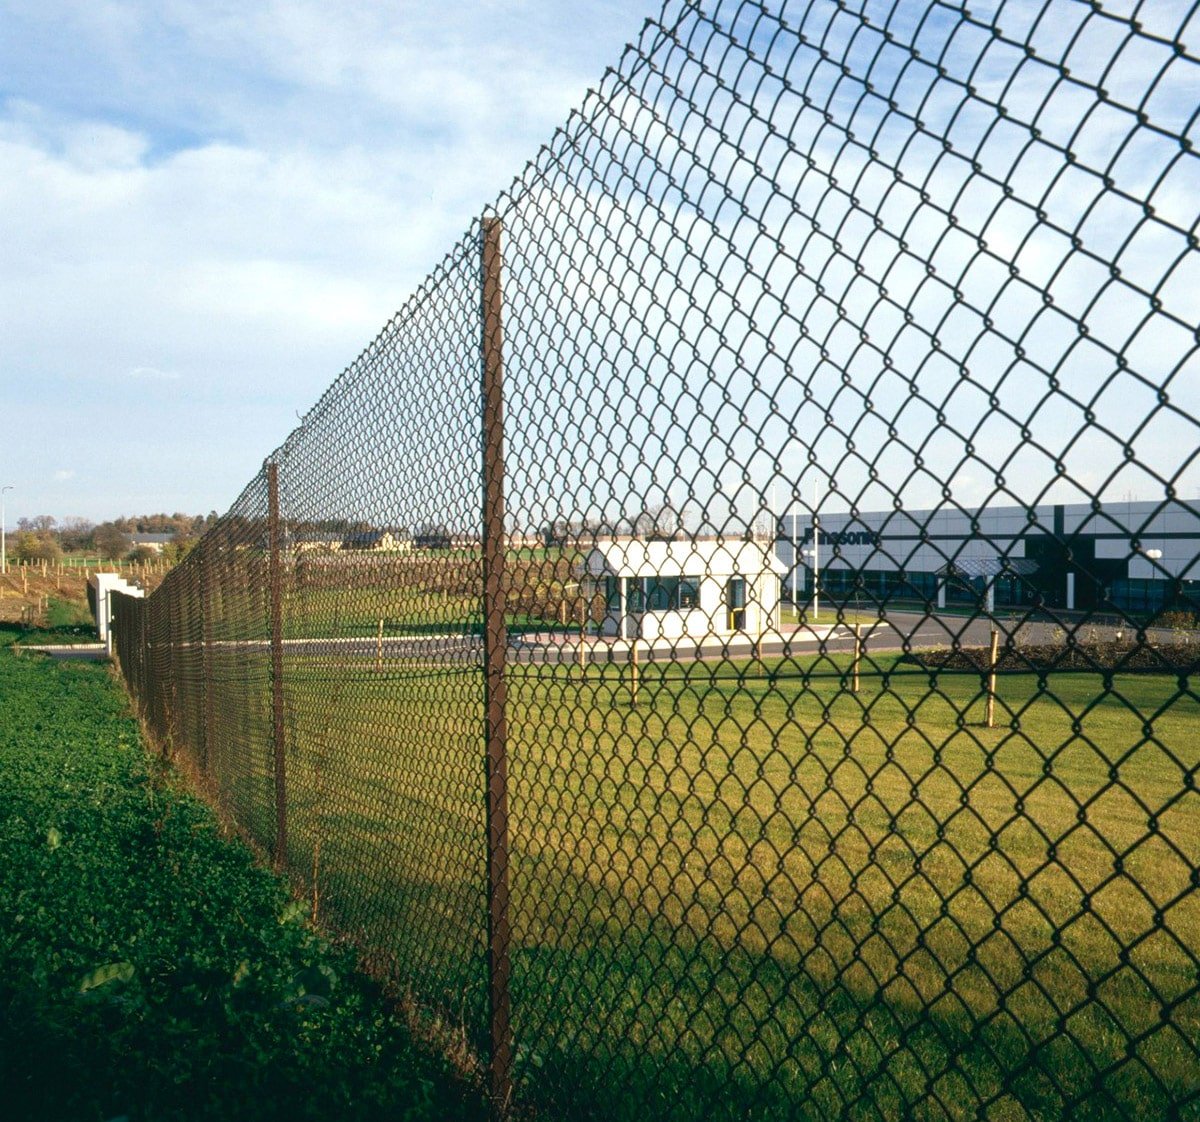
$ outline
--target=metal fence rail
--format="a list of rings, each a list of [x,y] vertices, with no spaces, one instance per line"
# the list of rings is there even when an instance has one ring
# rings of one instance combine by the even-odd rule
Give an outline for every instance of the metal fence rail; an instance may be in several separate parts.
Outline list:
[[[681,2],[671,0],[538,158],[326,393],[219,522],[146,601],[120,598],[115,628],[121,668],[149,728],[328,924],[425,1009],[461,1025],[488,1065],[496,1114],[638,1119],[1200,1117],[1200,709],[1195,688],[1200,537],[1200,412],[1196,10],[1180,5]]]

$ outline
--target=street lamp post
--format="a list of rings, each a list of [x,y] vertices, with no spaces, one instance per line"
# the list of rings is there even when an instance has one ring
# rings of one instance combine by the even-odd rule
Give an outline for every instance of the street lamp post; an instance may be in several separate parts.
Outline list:
[[[6,574],[7,570],[6,539],[6,513],[4,496],[9,491],[14,489],[14,485],[4,485],[0,490],[0,574]]]
[[[812,576],[812,617],[814,621],[819,619],[819,578],[820,568],[819,545],[819,529],[814,528],[813,546],[802,551],[811,558]],[[814,524],[818,521],[814,518]]]
[[[818,506],[819,500],[817,482],[814,478],[813,487],[814,495],[812,513],[812,545],[811,549],[804,551],[812,557],[812,575],[813,587],[812,591],[813,617],[814,622],[819,619],[819,585],[820,563],[819,547],[820,537]]]
[[[798,624],[799,622],[799,586],[800,558],[797,533],[798,515],[793,507],[791,519],[791,562],[792,566],[791,579],[791,586],[793,609]]]

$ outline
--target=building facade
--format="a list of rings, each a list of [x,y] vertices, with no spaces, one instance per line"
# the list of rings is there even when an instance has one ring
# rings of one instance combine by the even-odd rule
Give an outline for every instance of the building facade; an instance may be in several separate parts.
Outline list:
[[[601,633],[625,639],[665,640],[687,639],[696,641],[742,634],[754,640],[779,626],[781,562],[772,555],[769,542],[712,539],[652,540],[620,538],[598,541],[585,560],[585,595],[593,588],[604,594],[606,609]]]
[[[974,511],[950,507],[931,510],[820,514],[816,521],[808,514],[778,518],[777,555],[785,566],[785,588],[801,602],[812,596],[815,572],[820,593],[836,602],[915,603],[936,606],[1043,608],[1084,612],[1112,610],[1144,614],[1172,610],[1200,612],[1200,505],[1171,501],[1043,505],[1030,508],[996,506]]]

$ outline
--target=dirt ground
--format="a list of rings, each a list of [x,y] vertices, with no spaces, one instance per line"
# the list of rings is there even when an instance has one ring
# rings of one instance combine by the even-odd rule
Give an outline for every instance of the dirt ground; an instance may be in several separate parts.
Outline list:
[[[87,580],[93,573],[119,571],[128,579],[140,584],[149,592],[161,583],[165,572],[130,566],[93,565],[88,567],[54,566],[27,566],[10,563],[7,573],[0,575],[0,623],[23,623],[43,627],[52,624],[51,615],[62,613],[79,617],[88,612]],[[56,602],[61,605],[56,611],[53,606]]]

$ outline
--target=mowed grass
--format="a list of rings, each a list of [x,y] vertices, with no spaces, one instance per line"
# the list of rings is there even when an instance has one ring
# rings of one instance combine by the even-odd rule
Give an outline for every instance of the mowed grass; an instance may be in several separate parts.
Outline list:
[[[386,634],[443,633],[459,634],[482,628],[477,596],[459,595],[416,588],[378,588],[370,586],[359,589],[302,588],[290,594],[285,615],[285,638],[373,635],[382,619]]]
[[[848,691],[845,660],[644,665],[635,706],[624,666],[509,668],[509,767],[514,1013],[522,1094],[571,1117],[701,1118],[1188,1116],[1197,1112],[1200,930],[1197,696],[1175,677],[1002,674],[996,728],[986,729],[978,674],[925,671],[885,656],[864,664],[860,693]],[[428,1001],[454,1010],[482,1040],[485,1004],[482,685],[479,669],[391,659],[378,674],[367,661],[293,658],[285,664],[291,868],[331,922],[349,931]],[[261,809],[263,834],[270,830],[269,780],[264,766],[224,772],[226,791]],[[268,727],[267,694],[256,690],[241,725]]]

